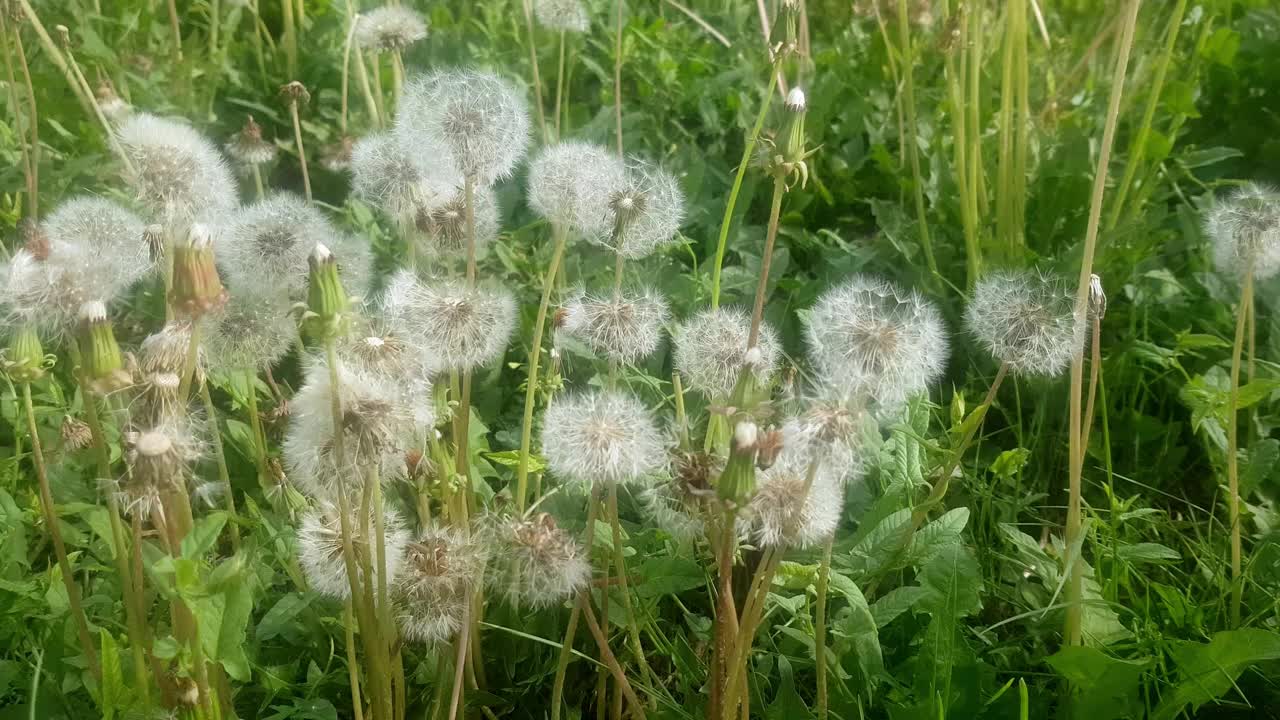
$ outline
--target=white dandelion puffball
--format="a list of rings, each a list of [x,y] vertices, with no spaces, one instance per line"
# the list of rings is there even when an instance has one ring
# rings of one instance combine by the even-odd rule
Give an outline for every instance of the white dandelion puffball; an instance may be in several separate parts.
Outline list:
[[[580,0],[533,0],[533,13],[540,26],[555,31],[562,31],[579,33],[584,32],[589,28],[589,19],[586,7]]]
[[[750,330],[750,318],[744,311],[734,308],[704,309],[678,328],[674,338],[675,349],[673,363],[690,388],[700,391],[711,398],[722,399],[730,395],[747,365]],[[775,331],[762,321],[755,350],[759,357],[752,357],[750,367],[760,381],[767,381],[776,369],[779,352],[779,343]]]
[[[440,144],[460,172],[482,186],[491,184],[510,175],[524,154],[529,140],[529,122],[527,105],[521,91],[508,81],[490,72],[468,69],[453,69],[435,72],[417,78],[406,85],[393,130],[401,147],[406,149],[422,147],[424,143]],[[418,164],[421,155],[415,152],[409,158]]]
[[[201,347],[209,367],[227,370],[256,370],[271,367],[289,352],[297,336],[296,321],[291,314],[293,303],[282,287],[247,283],[233,287],[229,294],[228,302],[205,318]]]
[[[1207,212],[1204,219],[1204,229],[1213,244],[1213,256],[1218,269],[1240,276],[1251,269],[1255,277],[1260,280],[1270,278],[1280,271],[1280,195],[1270,188],[1250,183],[1238,189]]]
[[[421,14],[406,7],[395,5],[390,5],[374,9],[360,16],[356,28],[356,41],[360,47],[377,52],[400,51],[427,36],[427,23]]]
[[[723,461],[709,454],[697,452],[676,453],[669,475],[640,491],[639,496],[642,506],[655,525],[676,539],[688,541],[704,536],[703,501],[717,497],[710,480],[723,470]]]
[[[492,531],[494,570],[491,585],[505,596],[509,603],[518,608],[544,608],[570,599],[587,587],[591,577],[589,554],[569,533],[558,527],[553,517],[544,512],[527,519],[514,519],[498,522]]]
[[[407,227],[414,223],[421,207],[450,200],[461,192],[461,179],[450,158],[435,164],[414,161],[390,133],[374,133],[360,140],[353,146],[351,160],[353,195],[377,207],[402,226]],[[423,141],[429,148],[439,145]]]
[[[121,479],[100,478],[108,492],[115,494],[120,507],[130,516],[147,517],[160,508],[160,499],[177,488],[188,487],[193,479],[193,469],[206,454],[207,446],[201,439],[191,418],[170,416],[158,422],[127,430],[121,437],[126,465],[129,470]]]
[[[761,547],[811,547],[822,543],[836,531],[841,515],[847,478],[854,471],[852,454],[845,452],[833,452],[830,444],[817,442],[796,420],[786,422],[782,429],[782,449],[774,463],[769,468],[758,471],[756,491],[744,513],[742,522],[753,540]],[[813,478],[806,493],[805,489],[811,473]]]
[[[1014,374],[1053,377],[1066,369],[1075,355],[1083,349],[1085,334],[1083,317],[1076,317],[1074,293],[1060,280],[1028,271],[1002,271],[989,274],[977,283],[973,296],[966,310],[966,322],[970,331],[996,359],[1006,364]]]
[[[384,296],[383,309],[393,327],[403,335],[418,337],[433,350],[436,371],[451,369],[462,370],[483,366],[500,358],[505,351],[516,323],[516,308],[513,296],[505,290],[484,287],[466,288],[461,282],[441,281],[430,284],[421,283],[408,271],[400,271],[390,280]]]
[[[414,219],[418,246],[427,257],[465,257],[468,250],[469,233],[464,192],[456,192],[450,197],[438,197],[435,201],[425,202],[419,205]],[[497,195],[491,186],[475,189],[472,206],[476,252],[480,254],[499,233],[499,207]]]
[[[408,640],[431,645],[448,640],[462,626],[474,591],[483,585],[489,549],[479,537],[455,528],[431,524],[423,529],[417,538],[406,544],[399,575],[393,588],[393,611],[402,634]]]
[[[85,196],[66,201],[50,214],[35,231],[31,240],[10,259],[4,284],[0,289],[0,302],[11,315],[21,317],[55,333],[73,328],[80,306],[89,301],[112,302],[154,267],[143,237],[143,223],[133,213],[109,200]]]
[[[579,338],[600,355],[622,363],[634,363],[647,357],[657,349],[662,337],[662,328],[668,318],[667,302],[655,291],[647,288],[633,292],[624,292],[617,295],[593,295],[580,293],[565,304],[562,330],[572,336]]]
[[[370,471],[376,470],[382,483],[403,478],[407,472],[405,452],[414,442],[413,410],[405,405],[402,390],[373,373],[347,365],[339,369],[341,421],[341,435],[345,464],[339,465],[335,441],[330,374],[325,363],[313,362],[308,366],[303,386],[290,401],[290,424],[282,447],[290,480],[307,496],[324,499],[335,498],[341,486],[357,498]]]
[[[331,248],[339,244],[337,230],[317,208],[292,193],[280,193],[243,208],[224,229],[217,248],[219,261],[226,269],[229,282],[232,286],[252,285],[282,287],[295,297],[306,287],[309,268],[307,258],[317,242]]]
[[[276,146],[263,138],[261,128],[250,115],[242,129],[238,132],[224,145],[229,156],[241,166],[248,167],[264,165],[273,161],[278,153]]]
[[[148,208],[156,220],[171,226],[173,232],[181,230],[180,226],[202,217],[216,216],[234,209],[238,204],[236,185],[224,159],[212,142],[185,122],[138,112],[122,123],[118,130],[118,139],[133,167],[133,173],[129,179],[139,201]]]
[[[647,480],[661,469],[667,456],[664,440],[647,408],[635,396],[617,391],[597,391],[557,397],[546,410],[543,420],[542,445],[549,469],[561,479],[590,486],[597,484],[612,485]]]
[[[832,383],[855,388],[884,407],[896,407],[913,394],[926,390],[944,371],[948,355],[948,338],[942,319],[934,307],[917,293],[905,291],[893,284],[872,276],[858,275],[829,290],[821,296],[809,315],[806,335],[813,359],[820,372],[830,377]]]
[[[358,368],[385,381],[387,385],[398,390],[402,401],[417,428],[423,431],[435,425],[436,411],[432,388],[432,368],[438,365],[430,348],[417,337],[402,336],[387,328],[385,321],[379,319],[341,338],[337,354],[346,366]]]
[[[351,588],[344,555],[340,509],[336,504],[322,503],[318,507],[309,511],[302,517],[297,537],[300,564],[312,589],[330,598],[345,601],[351,599]],[[383,512],[383,535],[388,585],[396,581],[401,571],[409,535],[402,517],[388,505]],[[367,551],[374,560],[372,570],[374,583],[380,571],[376,546],[376,520],[371,508],[368,518],[362,522],[359,509],[354,509],[348,520],[351,545],[356,557]],[[357,582],[362,587],[365,579],[357,561]],[[369,530],[368,537],[362,531],[366,522]]]
[[[618,157],[599,145],[578,141],[565,141],[543,149],[533,161],[529,169],[528,204],[534,212],[552,223],[574,231],[586,238],[608,237],[614,228],[614,216],[610,203],[626,184],[626,167]]]
[[[658,167],[634,158],[627,165],[623,186],[616,191],[609,200],[610,226],[606,234],[587,237],[591,241],[612,249],[626,258],[635,259],[646,257],[673,240],[684,218],[684,199],[676,177]]]

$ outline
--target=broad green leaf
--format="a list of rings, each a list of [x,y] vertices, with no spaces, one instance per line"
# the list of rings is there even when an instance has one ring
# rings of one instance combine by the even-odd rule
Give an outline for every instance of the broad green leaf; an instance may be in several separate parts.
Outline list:
[[[1120,558],[1131,563],[1163,563],[1180,561],[1181,557],[1177,551],[1164,545],[1156,543],[1136,543],[1122,545],[1116,550]]]
[[[915,605],[926,592],[924,588],[919,586],[902,586],[887,593],[872,604],[871,611],[877,627],[882,628]]]
[[[704,586],[706,582],[706,573],[702,566],[690,559],[677,557],[652,557],[639,566],[639,573],[644,581],[635,584],[634,588],[637,595],[644,598],[655,598],[679,593]]]
[[[912,528],[912,515],[910,509],[902,509],[891,514],[883,519],[852,548],[846,562],[856,577],[870,576],[896,562],[907,544]]]
[[[1129,660],[1117,659],[1095,648],[1078,646],[1064,648],[1046,660],[1070,685],[1071,689],[1069,717],[1084,720],[1115,720],[1119,718],[1140,717],[1144,710],[1138,694],[1143,673],[1152,665],[1151,659]]]
[[[100,661],[102,677],[100,691],[103,720],[113,720],[118,713],[126,709],[128,692],[124,681],[121,660],[117,644],[113,636],[106,629],[100,629]]]
[[[1002,452],[990,466],[990,470],[996,477],[1007,480],[1015,476],[1029,462],[1031,455],[1031,451],[1020,447]]]
[[[980,593],[983,585],[977,560],[970,550],[958,544],[944,546],[923,568],[919,578],[924,591],[919,601],[920,607],[931,614],[936,622],[940,620],[952,623],[981,609]]]
[[[205,516],[198,519],[189,534],[182,540],[181,549],[183,558],[201,558],[216,544],[219,535],[227,520],[227,514],[222,511],[214,511]]]
[[[910,564],[925,564],[945,546],[960,543],[961,534],[968,521],[971,512],[965,507],[953,509],[916,531],[912,537],[908,555]]]
[[[291,635],[296,626],[295,621],[298,615],[310,605],[313,595],[294,592],[283,595],[265,614],[258,623],[255,634],[259,641],[266,641],[282,635]]]
[[[218,640],[217,660],[221,663],[231,677],[240,682],[247,682],[250,678],[249,661],[244,649],[246,644],[246,631],[253,609],[254,596],[252,586],[252,576],[242,574],[237,581],[230,584],[224,592],[225,602]]]
[[[1180,714],[1189,704],[1194,711],[1233,689],[1236,680],[1245,669],[1257,663],[1280,660],[1280,633],[1250,628],[1246,629],[1218,632],[1207,644],[1184,643],[1174,648],[1173,656],[1178,669],[1179,681],[1172,691],[1164,693],[1163,700],[1152,716],[1153,720],[1171,720]]]
[[[864,676],[873,686],[884,673],[883,653],[879,640],[877,625],[865,596],[852,580],[841,574],[832,571],[829,582],[830,588],[844,596],[848,604],[848,613],[841,615],[842,621],[834,629],[835,633],[851,639],[857,654],[857,661]]]

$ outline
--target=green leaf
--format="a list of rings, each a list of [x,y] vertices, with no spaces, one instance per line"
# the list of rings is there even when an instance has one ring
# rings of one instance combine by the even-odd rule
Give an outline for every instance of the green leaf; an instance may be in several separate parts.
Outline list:
[[[915,605],[926,592],[922,586],[903,586],[890,591],[876,601],[870,608],[877,627],[882,628]]]
[[[249,662],[245,650],[246,631],[253,609],[252,577],[247,575],[241,575],[237,581],[230,584],[224,592],[225,601],[219,633],[216,658],[232,678],[240,682],[247,682],[250,678]]]
[[[1232,689],[1236,680],[1245,669],[1260,662],[1280,660],[1280,633],[1251,628],[1216,633],[1206,644],[1184,643],[1174,648],[1173,656],[1178,669],[1179,680],[1173,691],[1165,694],[1161,703],[1152,716],[1153,720],[1172,720],[1190,704],[1194,711]]]
[[[1008,480],[1013,477],[1025,467],[1031,456],[1031,451],[1020,447],[1002,452],[990,466],[991,472],[1000,479]]]
[[[1046,660],[1070,685],[1069,717],[1084,720],[1111,720],[1142,715],[1143,707],[1138,694],[1143,673],[1154,663],[1151,659],[1129,660],[1117,659],[1093,647],[1076,646],[1064,648]]]
[[[967,507],[960,507],[949,511],[937,519],[921,528],[913,535],[908,555],[910,564],[924,564],[946,546],[960,543],[960,536],[969,519],[970,513]]]
[[[652,557],[639,566],[639,572],[644,582],[637,583],[634,588],[637,595],[643,598],[654,598],[677,594],[689,590],[702,587],[706,584],[706,576],[703,567],[691,559],[678,557]]]
[[[1227,160],[1243,156],[1242,152],[1236,148],[1226,147],[1212,147],[1189,152],[1182,156],[1181,163],[1186,167],[1190,169],[1205,167],[1223,162]],[[1228,345],[1224,342],[1222,346]]]
[[[848,603],[849,612],[841,615],[841,622],[834,627],[835,634],[852,639],[859,666],[865,678],[873,685],[884,673],[883,654],[878,635],[878,627],[865,596],[852,580],[842,574],[831,572],[829,579],[830,588],[843,595]]]
[[[100,660],[102,676],[100,691],[103,720],[114,720],[118,711],[126,710],[128,691],[125,685],[118,647],[113,636],[103,628],[100,632]]]
[[[981,607],[982,580],[977,560],[968,549],[957,543],[943,547],[923,568],[920,575],[920,581],[924,591],[919,601],[921,608],[933,615],[935,621],[954,622],[961,618],[977,612]]]
[[[910,535],[912,528],[912,515],[910,509],[902,509],[891,514],[883,519],[852,548],[847,563],[852,570],[855,577],[864,577],[869,576],[897,561]]]
[[[293,635],[295,630],[294,621],[300,613],[308,607],[314,596],[307,594],[294,592],[282,596],[266,613],[258,623],[255,634],[259,641],[266,641],[282,635]]]
[[[201,558],[216,544],[219,535],[227,520],[227,514],[223,511],[214,511],[205,516],[198,519],[191,531],[182,541],[181,550],[183,558]]]
[[[1177,551],[1164,545],[1156,543],[1136,543],[1121,545],[1117,550],[1119,557],[1124,560],[1131,563],[1165,563],[1178,561],[1182,558]]]

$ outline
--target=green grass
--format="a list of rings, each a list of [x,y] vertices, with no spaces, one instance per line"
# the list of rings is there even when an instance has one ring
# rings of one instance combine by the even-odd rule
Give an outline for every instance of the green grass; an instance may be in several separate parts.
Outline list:
[[[850,490],[834,549],[826,604],[830,718],[1267,718],[1280,706],[1280,412],[1280,329],[1276,281],[1257,286],[1257,372],[1242,390],[1243,614],[1232,626],[1225,454],[1230,362],[1239,293],[1233,280],[1215,271],[1199,219],[1215,197],[1245,180],[1280,181],[1280,10],[1265,0],[1146,0],[1140,8],[1102,205],[1094,267],[1107,289],[1096,411],[1082,466],[1084,528],[1080,548],[1066,546],[1068,379],[1005,380],[944,501],[908,542],[911,509],[927,495],[998,368],[962,327],[967,287],[993,267],[1035,267],[1073,278],[1079,273],[1117,48],[1122,3],[1041,0],[1047,43],[1032,6],[974,2],[883,2],[807,0],[810,58],[785,62],[790,85],[801,77],[807,93],[808,184],[789,188],[783,201],[763,317],[778,330],[799,383],[808,376],[801,319],[824,289],[855,272],[878,273],[930,296],[954,333],[946,378],[868,445],[868,477]],[[749,308],[754,300],[774,183],[758,166],[737,174],[771,81],[755,3],[708,0],[681,3],[730,41],[727,48],[671,3],[629,0],[624,18],[621,123],[625,146],[679,175],[689,213],[678,244],[626,270],[664,293],[677,320],[713,303]],[[327,171],[318,159],[339,139],[346,4],[330,0],[307,1],[298,36],[297,77],[287,76],[280,2],[259,0],[268,42],[259,66],[249,11],[221,0],[221,43],[209,53],[209,2],[179,3],[184,55],[175,60],[167,5],[153,1],[49,0],[33,8],[57,45],[56,25],[67,25],[75,59],[92,86],[104,77],[137,109],[186,118],[221,144],[251,115],[284,152],[263,178],[269,188],[303,192],[293,126],[279,86],[298,79],[312,94],[300,117],[315,200],[345,228],[369,240],[384,271],[403,262],[395,228],[349,193],[346,173]],[[185,669],[164,593],[180,593],[198,606],[226,717],[314,720],[352,716],[343,607],[301,587],[292,521],[259,488],[245,406],[261,401],[273,457],[287,422],[264,383],[214,374],[210,379],[237,498],[240,551],[233,552],[221,512],[198,511],[195,536],[206,535],[189,567],[167,566],[154,536],[146,539],[149,622],[162,666]],[[88,672],[41,510],[19,384],[5,380],[0,394],[0,718],[138,718],[124,605],[111,551],[109,513],[94,487],[96,456],[60,442],[63,417],[84,417],[85,404],[60,350],[50,375],[31,386],[62,530],[104,665],[102,685]],[[661,532],[625,490],[620,499],[632,604],[651,675],[634,656],[620,589],[608,592],[610,644],[651,718],[705,717],[716,608],[716,562],[706,541],[680,542]],[[29,106],[14,33],[21,37],[39,117],[38,214],[81,192],[130,197],[105,135],[14,0],[4,33],[14,81],[0,92],[0,215],[5,257],[21,245],[16,227],[32,210],[23,163]],[[481,261],[480,275],[517,292],[522,323],[503,361],[475,374],[471,433],[480,504],[503,505],[515,483],[530,338],[552,244],[551,229],[524,206],[524,170],[500,186],[503,234]],[[790,552],[779,567],[748,667],[752,718],[817,717],[814,630],[820,549]],[[466,693],[467,717],[546,718],[568,607],[522,612],[492,600],[482,617],[483,689]],[[407,71],[475,64],[526,82],[530,75],[525,15],[518,0],[473,0],[426,4],[431,34],[404,54]],[[614,147],[614,4],[591,2],[591,31],[569,39],[563,135]],[[597,690],[606,671],[583,624],[566,681],[567,718],[610,715]],[[618,379],[668,421],[675,412],[669,345]],[[436,649],[405,646],[408,717],[427,717],[441,688]],[[113,319],[122,345],[131,350],[164,319],[160,292],[142,287]],[[614,259],[580,244],[565,255],[563,286],[608,287]],[[558,345],[564,387],[604,385],[610,368],[578,344]],[[1068,559],[1084,559],[1082,647],[1064,644]],[[573,532],[584,529],[584,496],[564,489],[539,504]],[[554,33],[537,31],[544,99],[550,114],[558,57]],[[371,129],[365,102],[353,75],[348,132],[357,137]],[[707,404],[691,392],[685,399],[695,443],[707,432]],[[302,384],[296,353],[273,371],[286,393]],[[763,121],[765,145],[784,123],[777,96]],[[613,555],[609,532],[596,533],[597,567]],[[743,595],[756,555],[745,552],[735,581]],[[117,426],[108,423],[113,467],[123,472]],[[392,500],[412,509],[415,489],[396,485]],[[380,82],[390,104],[391,66],[384,62]],[[242,198],[252,198],[252,178],[241,177]],[[926,25],[916,7],[933,6]]]

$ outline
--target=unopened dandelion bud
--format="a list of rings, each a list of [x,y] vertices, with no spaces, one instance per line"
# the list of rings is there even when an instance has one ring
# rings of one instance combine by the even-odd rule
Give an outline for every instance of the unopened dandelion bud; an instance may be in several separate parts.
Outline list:
[[[59,24],[55,26],[55,31],[57,34],[61,45],[63,49],[71,49],[72,47],[71,39],[69,29],[66,25]]]
[[[44,351],[35,328],[32,324],[24,324],[12,335],[4,356],[4,369],[11,379],[20,383],[34,382],[44,376]]]
[[[349,302],[348,297],[339,276],[337,260],[331,251],[323,244],[317,244],[308,259],[310,271],[308,285],[308,313],[309,321],[307,331],[320,339],[336,337],[345,321]]]
[[[760,435],[758,426],[753,421],[743,420],[734,427],[733,444],[728,461],[719,479],[717,490],[721,498],[732,503],[743,503],[754,493],[755,483],[755,469]]]
[[[786,99],[785,106],[789,113],[789,124],[787,132],[784,156],[787,164],[803,163],[809,153],[806,148],[805,119],[807,108],[805,95],[802,89],[798,86],[791,89]],[[807,178],[802,174],[801,179],[802,186]]]
[[[1107,299],[1102,284],[1100,276],[1092,273],[1090,282],[1089,299],[1089,316],[1099,321],[1102,320],[1105,315],[1107,307]]]
[[[186,241],[174,247],[173,274],[170,302],[176,311],[187,317],[198,319],[226,303],[227,296],[216,267],[211,237],[208,228],[200,224],[192,224]]]
[[[100,300],[83,303],[80,310],[80,337],[79,341],[83,364],[82,371],[92,387],[97,391],[105,394],[132,384],[130,373],[125,369],[123,357],[107,315],[105,306]]]

